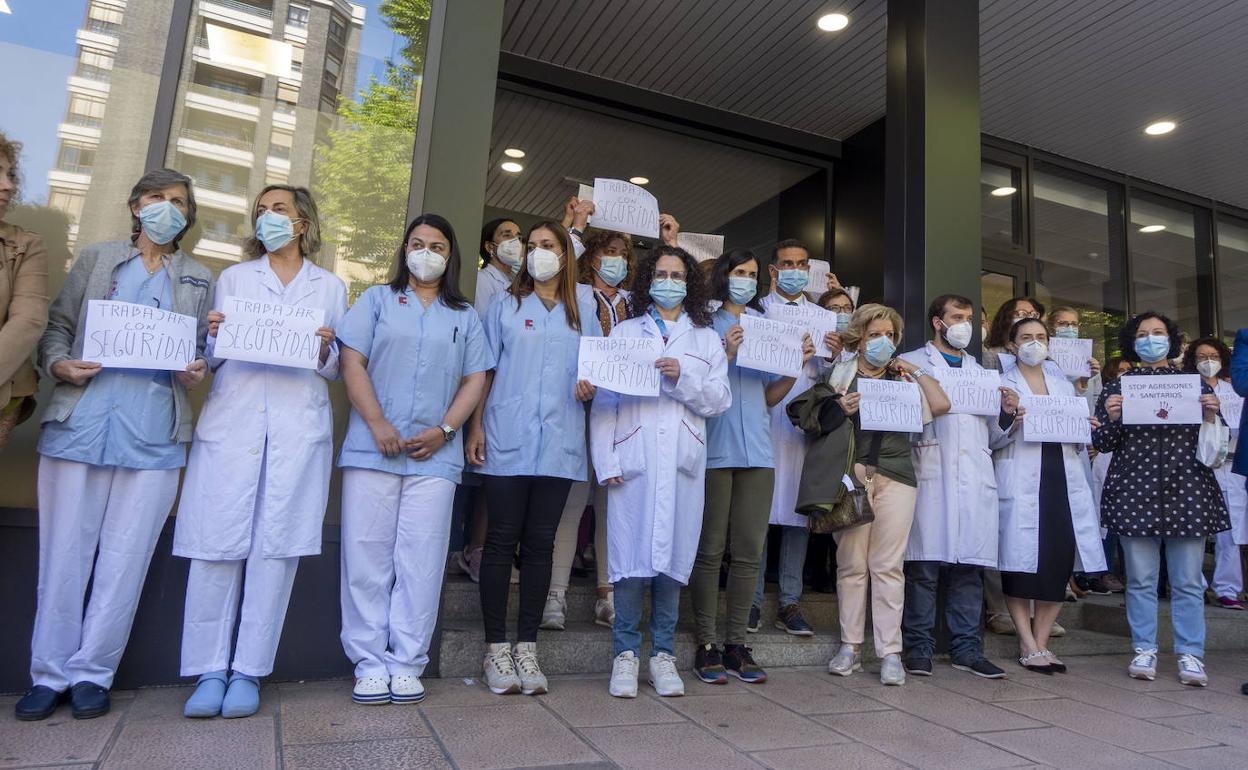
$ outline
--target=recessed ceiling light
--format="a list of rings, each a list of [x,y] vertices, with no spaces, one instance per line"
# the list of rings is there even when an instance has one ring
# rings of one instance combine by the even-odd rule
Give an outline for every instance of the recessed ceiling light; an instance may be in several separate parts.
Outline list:
[[[840,13],[830,13],[822,16],[818,19],[817,24],[818,28],[824,31],[833,32],[845,29],[849,23],[849,19],[847,15]]]
[[[1144,131],[1147,135],[1156,136],[1167,134],[1173,131],[1176,127],[1176,123],[1168,120],[1155,122],[1147,126]]]
[[[503,171],[511,173],[518,173],[523,170],[523,166],[520,163],[510,162],[503,162],[500,167]]]
[[[1152,224],[1150,225],[1146,225],[1139,228],[1139,233],[1154,233],[1166,230],[1166,225],[1156,224]]]
[[[648,178],[641,176],[634,176],[629,179],[629,182],[638,185],[644,185],[648,184],[650,180]]]
[[[1015,187],[1009,186],[997,187],[991,191],[991,195],[998,197],[1006,197],[1014,194],[1018,191]]]
[[[504,150],[504,154],[509,157],[518,159],[525,157],[526,153],[522,150],[517,148],[508,148]]]

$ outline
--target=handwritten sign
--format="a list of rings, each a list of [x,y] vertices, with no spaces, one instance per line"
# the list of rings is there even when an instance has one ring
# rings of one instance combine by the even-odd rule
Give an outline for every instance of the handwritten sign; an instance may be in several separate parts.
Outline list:
[[[1123,398],[1122,419],[1123,424],[1152,425],[1199,425],[1203,418],[1199,398],[1201,392],[1199,375],[1128,375],[1120,377]]]
[[[1238,431],[1242,414],[1244,402],[1243,398],[1236,395],[1228,395],[1226,396],[1220,396],[1220,410],[1223,418],[1230,429],[1234,431]]]
[[[1000,375],[997,371],[979,368],[934,367],[930,370],[940,382],[943,389],[951,402],[950,412],[956,414],[967,414],[996,417],[999,413],[1001,401],[1000,392]]]
[[[862,430],[918,433],[923,431],[922,420],[922,404],[919,386],[912,382],[873,379],[859,376],[857,384],[860,395],[859,411]]]
[[[182,371],[196,356],[197,320],[193,317],[145,305],[109,300],[89,300],[83,343],[83,360],[99,363],[106,368],[129,368]]]
[[[809,277],[806,292],[809,299],[817,301],[827,290],[827,280],[831,270],[830,264],[826,260],[813,259],[809,260]]]
[[[226,296],[220,311],[226,316],[218,330],[213,351],[214,357],[274,365],[310,369],[318,368],[321,342],[315,331],[324,325],[324,309],[288,305],[266,301]]]
[[[581,337],[578,364],[579,379],[587,380],[596,386],[622,394],[641,396],[658,396],[660,391],[660,373],[655,366],[656,360],[662,356],[662,341],[656,338],[626,337]]]
[[[831,358],[835,353],[824,344],[826,332],[837,332],[837,315],[811,303],[791,305],[781,302],[774,302],[767,308],[767,317],[776,320],[797,325],[810,335],[815,345],[817,356]]]
[[[744,334],[744,339],[736,354],[737,366],[764,371],[784,376],[797,377],[802,373],[802,351],[803,329],[795,324],[749,315],[742,315],[739,320]]]
[[[581,183],[578,186],[578,200],[593,202],[594,187]]]
[[[1054,337],[1049,339],[1048,345],[1050,356],[1059,366],[1064,374],[1069,378],[1087,378],[1091,376],[1091,370],[1089,361],[1092,357],[1093,339],[1075,339]]]
[[[591,224],[597,228],[622,232],[640,236],[657,238],[660,234],[659,225],[659,206],[655,197],[641,187],[622,180],[595,178],[593,190],[594,213],[591,218]]]
[[[1022,394],[1019,399],[1019,405],[1026,411],[1023,420],[1023,441],[1028,442],[1049,442],[1091,444],[1091,426],[1088,420],[1089,406],[1086,398],[1079,396],[1049,396]]]
[[[682,231],[677,234],[677,246],[685,250],[699,262],[716,259],[724,253],[724,245],[725,239],[723,235],[693,233],[687,233]]]

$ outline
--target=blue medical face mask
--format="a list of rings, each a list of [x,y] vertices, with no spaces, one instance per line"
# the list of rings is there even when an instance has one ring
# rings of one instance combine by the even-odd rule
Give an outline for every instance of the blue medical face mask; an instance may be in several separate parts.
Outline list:
[[[1151,335],[1135,339],[1134,348],[1141,360],[1147,363],[1156,363],[1166,358],[1170,349],[1170,339],[1168,335]]]
[[[730,300],[737,305],[744,305],[751,301],[756,295],[757,291],[757,279],[741,276],[728,276],[728,295]]]
[[[600,258],[600,266],[597,270],[598,275],[608,286],[615,287],[619,285],[627,275],[628,269],[627,263],[624,257],[614,256],[604,256]]]
[[[852,313],[839,312],[835,314],[836,316],[836,329],[838,333],[843,333],[848,330],[852,317]]]
[[[786,294],[792,296],[797,294],[804,290],[807,286],[809,281],[809,274],[807,270],[795,269],[787,269],[785,270],[780,270],[777,284],[781,291]]]
[[[1079,327],[1067,326],[1055,328],[1054,335],[1055,337],[1062,338],[1074,339],[1079,337]]]
[[[257,218],[255,226],[256,237],[265,247],[267,252],[272,253],[288,244],[294,237],[293,225],[295,221],[285,215],[272,211],[265,211]]]
[[[687,287],[685,282],[667,278],[652,282],[649,292],[650,298],[661,307],[668,310],[675,308],[683,302],[686,296]]]
[[[138,215],[143,230],[151,241],[159,245],[163,245],[173,241],[186,226],[187,221],[184,215],[170,201],[158,201],[146,205],[141,208]]]
[[[871,366],[879,368],[885,366],[894,356],[896,347],[888,337],[882,336],[868,340],[864,354],[866,360]]]

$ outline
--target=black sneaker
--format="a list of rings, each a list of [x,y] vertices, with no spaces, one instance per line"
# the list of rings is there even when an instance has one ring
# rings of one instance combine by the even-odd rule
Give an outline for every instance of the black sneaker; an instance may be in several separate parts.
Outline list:
[[[775,624],[776,627],[791,635],[800,636],[814,636],[814,630],[804,618],[799,605],[791,604],[780,608]]]
[[[70,689],[70,699],[72,714],[75,719],[88,719],[98,717],[108,713],[111,707],[108,690],[93,682],[84,681],[74,684]]]
[[[759,631],[761,623],[761,610],[757,607],[751,607],[748,618],[746,628],[747,632],[752,633],[756,633]]]
[[[57,691],[42,685],[35,685],[15,704],[15,718],[22,721],[39,721],[50,717],[59,705],[67,699],[67,693]]]
[[[695,659],[694,670],[699,679],[708,684],[727,684],[728,678],[720,652],[716,646],[708,644],[699,646],[695,653]]]
[[[928,657],[920,656],[914,656],[905,658],[903,663],[905,671],[909,674],[920,676],[932,676],[933,672],[932,660]]]
[[[755,663],[752,657],[750,648],[743,645],[725,645],[723,657],[724,668],[729,673],[747,683],[761,684],[767,680],[767,673]]]
[[[953,668],[971,673],[977,676],[990,679],[999,679],[1006,678],[1006,674],[1004,670],[994,664],[986,658],[982,656],[976,659],[962,663],[956,662],[952,663]]]

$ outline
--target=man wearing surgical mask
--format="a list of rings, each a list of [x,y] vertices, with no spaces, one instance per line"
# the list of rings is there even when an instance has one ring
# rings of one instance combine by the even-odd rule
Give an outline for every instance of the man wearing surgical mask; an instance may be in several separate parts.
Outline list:
[[[1051,336],[1060,339],[1080,339],[1080,317],[1078,311],[1072,307],[1064,306],[1053,309],[1047,318]],[[1103,387],[1100,375],[1101,366],[1096,357],[1088,358],[1091,376],[1086,378],[1069,378],[1074,385],[1077,393],[1087,398],[1091,409],[1095,409],[1095,403]]]
[[[37,605],[32,642],[31,689],[15,706],[19,720],[41,720],[51,715],[61,701],[69,699],[75,718],[98,717],[110,710],[108,691],[126,644],[150,559],[174,500],[191,433],[191,408],[186,391],[202,382],[207,367],[203,357],[213,282],[211,271],[178,249],[180,240],[194,224],[198,212],[191,179],[175,170],[163,169],[147,172],[132,189],[128,202],[132,226],[129,238],[82,248],[49,312],[49,324],[38,346],[38,367],[56,383],[43,418],[38,478],[40,551]],[[173,311],[196,319],[196,357],[182,372],[110,368],[83,359],[83,312],[90,300],[113,300]],[[93,587],[84,613],[87,582]]]

